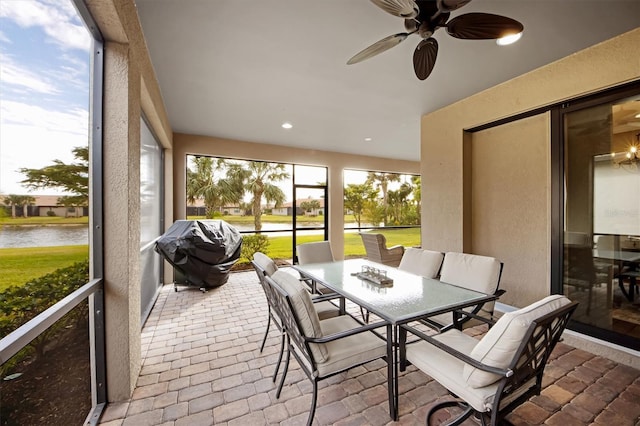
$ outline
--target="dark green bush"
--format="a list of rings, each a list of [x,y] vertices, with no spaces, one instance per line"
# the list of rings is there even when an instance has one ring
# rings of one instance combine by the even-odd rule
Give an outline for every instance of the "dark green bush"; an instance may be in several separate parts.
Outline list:
[[[0,293],[0,338],[4,337],[24,324],[89,281],[89,262],[86,260],[58,270],[28,282],[21,286],[11,286]],[[87,316],[87,308],[85,303],[83,309],[76,309],[72,311],[73,315],[67,315],[31,343],[37,355],[42,355],[48,342],[57,331],[67,326],[73,325]]]

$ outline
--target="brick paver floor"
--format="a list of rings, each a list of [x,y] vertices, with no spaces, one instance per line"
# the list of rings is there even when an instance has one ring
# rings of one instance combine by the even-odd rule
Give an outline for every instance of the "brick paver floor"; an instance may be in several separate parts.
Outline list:
[[[279,349],[278,331],[271,331],[263,353],[259,348],[266,324],[267,303],[254,271],[232,273],[226,285],[203,293],[195,289],[181,289],[176,293],[169,284],[163,288],[142,333],[143,366],[130,401],[109,404],[101,420],[101,426],[188,425],[303,425],[306,421],[311,400],[311,384],[293,358],[280,399],[275,398],[276,385],[271,381]],[[520,406],[508,418],[515,425],[545,424],[566,426],[594,424],[612,426],[625,425],[640,426],[640,371],[561,343],[556,348],[546,369],[542,393]],[[445,388],[412,366],[400,376],[399,422],[389,422],[386,386],[386,369],[384,361],[378,360],[319,382],[318,407],[313,424],[324,425],[424,425],[426,412],[436,400],[449,397]],[[471,419],[464,424],[475,425]],[[481,329],[470,333],[481,334]]]

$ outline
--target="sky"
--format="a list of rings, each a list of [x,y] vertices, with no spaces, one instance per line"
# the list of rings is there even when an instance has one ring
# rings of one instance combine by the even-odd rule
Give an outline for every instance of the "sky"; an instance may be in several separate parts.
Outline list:
[[[52,189],[29,191],[19,183],[25,177],[17,170],[23,167],[40,168],[51,164],[55,158],[67,163],[75,161],[71,149],[80,146],[86,146],[88,142],[90,55],[91,39],[70,0],[0,0],[0,195],[18,194],[22,195],[59,194],[63,192]]]

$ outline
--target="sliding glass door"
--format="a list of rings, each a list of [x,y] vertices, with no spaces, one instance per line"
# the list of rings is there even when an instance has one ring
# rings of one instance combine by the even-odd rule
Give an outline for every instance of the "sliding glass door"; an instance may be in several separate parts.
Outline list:
[[[640,296],[638,288],[640,281],[640,152],[640,94],[625,93],[616,98],[573,105],[562,113],[564,159],[563,163],[562,262],[562,290],[568,297],[581,303],[573,319],[581,327],[614,342],[638,349],[640,345]]]

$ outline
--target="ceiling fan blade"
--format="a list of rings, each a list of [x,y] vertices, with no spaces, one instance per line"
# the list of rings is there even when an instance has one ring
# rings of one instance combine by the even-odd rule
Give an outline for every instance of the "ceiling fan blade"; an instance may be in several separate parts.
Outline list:
[[[392,15],[397,17],[406,18],[413,18],[417,16],[419,12],[419,9],[414,0],[371,0],[372,2],[383,10]]]
[[[450,12],[459,8],[469,3],[472,0],[437,0],[437,4],[438,8],[441,12]]]
[[[399,33],[384,38],[361,51],[355,55],[347,61],[347,65],[354,64],[370,58],[383,52],[397,45],[403,41],[408,37],[409,33]]]
[[[414,71],[419,80],[425,80],[430,74],[434,68],[438,51],[438,42],[433,38],[429,38],[421,41],[416,48],[413,55]]]
[[[483,39],[497,39],[509,35],[519,33],[523,31],[523,25],[519,22],[513,19],[503,16],[485,13],[468,13],[456,17],[446,24],[447,31],[451,36],[462,39],[472,39],[476,40]]]

